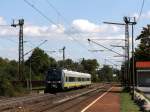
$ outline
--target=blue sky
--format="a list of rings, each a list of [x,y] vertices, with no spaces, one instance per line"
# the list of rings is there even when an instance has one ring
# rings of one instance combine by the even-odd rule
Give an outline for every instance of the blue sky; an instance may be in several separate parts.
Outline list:
[[[99,23],[104,20],[119,20],[125,15],[130,15],[134,13],[138,13],[141,6],[142,0],[58,0],[50,0],[50,4],[51,3],[63,14],[65,18],[71,22],[74,19],[83,18]],[[13,18],[18,18],[22,17],[26,19],[26,20],[36,24],[48,24],[46,20],[43,19],[43,17],[39,16],[39,14],[35,11],[22,0],[0,0],[1,8],[0,12],[7,20],[11,20]],[[47,4],[46,0],[28,0],[32,3],[33,3],[49,17],[53,19],[53,17],[55,22],[56,20],[56,12],[50,8]],[[144,7],[144,9],[149,9],[145,7]],[[147,0],[146,3],[148,3],[149,1]],[[146,5],[148,6],[149,5],[145,4],[146,7]],[[36,21],[35,19],[36,17]]]
[[[122,27],[105,25],[101,22],[106,21],[119,22],[123,22],[123,16],[138,16],[142,4],[142,0],[27,0],[31,3],[41,11],[49,18],[55,23],[55,25],[49,22],[36,11],[31,7],[24,2],[24,0],[0,0],[0,24],[11,24],[13,18],[16,20],[24,17],[25,21],[24,40],[29,42],[24,44],[26,52],[33,48],[44,40],[48,40],[49,41],[40,48],[47,50],[58,50],[65,46],[66,46],[66,57],[71,58],[78,61],[82,58],[97,58],[102,65],[105,58],[114,58],[113,55],[115,54],[108,52],[92,53],[87,50],[90,49],[103,49],[96,45],[88,44],[87,39],[88,38],[124,38],[124,31]],[[18,60],[18,38],[17,33],[18,35],[18,29],[11,28],[5,27],[0,27],[0,56],[4,58],[14,59]],[[140,32],[141,28],[149,23],[150,15],[150,8],[149,10],[150,1],[145,0],[143,11],[139,22],[136,27],[135,35],[137,36]],[[124,44],[121,42],[96,41],[106,46],[111,48],[109,44]],[[58,59],[61,59],[62,54],[58,52],[54,54],[48,54]],[[55,10],[49,6],[48,1],[59,11],[63,17],[59,16]],[[115,48],[114,50],[118,51],[122,53],[124,51]],[[122,60],[121,58],[117,60]]]

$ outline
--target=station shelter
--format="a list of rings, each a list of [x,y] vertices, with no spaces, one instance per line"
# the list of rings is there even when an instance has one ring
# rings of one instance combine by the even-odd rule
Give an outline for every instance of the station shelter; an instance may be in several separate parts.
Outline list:
[[[136,82],[137,86],[142,87],[150,87],[150,61],[137,61],[136,64]]]

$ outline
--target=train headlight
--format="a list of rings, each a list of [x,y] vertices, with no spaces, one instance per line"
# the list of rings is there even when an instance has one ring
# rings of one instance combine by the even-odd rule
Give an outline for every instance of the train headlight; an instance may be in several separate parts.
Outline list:
[[[55,84],[52,85],[53,88],[57,88],[57,85]]]
[[[47,81],[47,83],[51,83],[51,81]]]

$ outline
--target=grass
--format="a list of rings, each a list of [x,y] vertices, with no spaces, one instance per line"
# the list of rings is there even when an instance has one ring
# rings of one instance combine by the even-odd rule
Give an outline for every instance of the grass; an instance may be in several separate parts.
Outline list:
[[[123,91],[121,94],[121,112],[141,112],[139,108],[133,101],[132,99],[131,101],[131,95],[127,92]]]

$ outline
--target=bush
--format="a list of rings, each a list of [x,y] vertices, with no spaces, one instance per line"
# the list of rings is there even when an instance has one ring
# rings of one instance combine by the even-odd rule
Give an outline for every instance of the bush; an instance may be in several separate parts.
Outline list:
[[[5,96],[15,96],[15,91],[13,86],[10,81],[11,80],[9,80],[6,78],[5,77],[1,77],[0,80],[0,95]]]
[[[0,96],[10,96],[8,97],[23,95],[21,94],[25,93],[25,89],[23,87],[21,83],[13,84],[12,83],[11,79],[7,77],[4,75],[2,76],[0,76]]]

